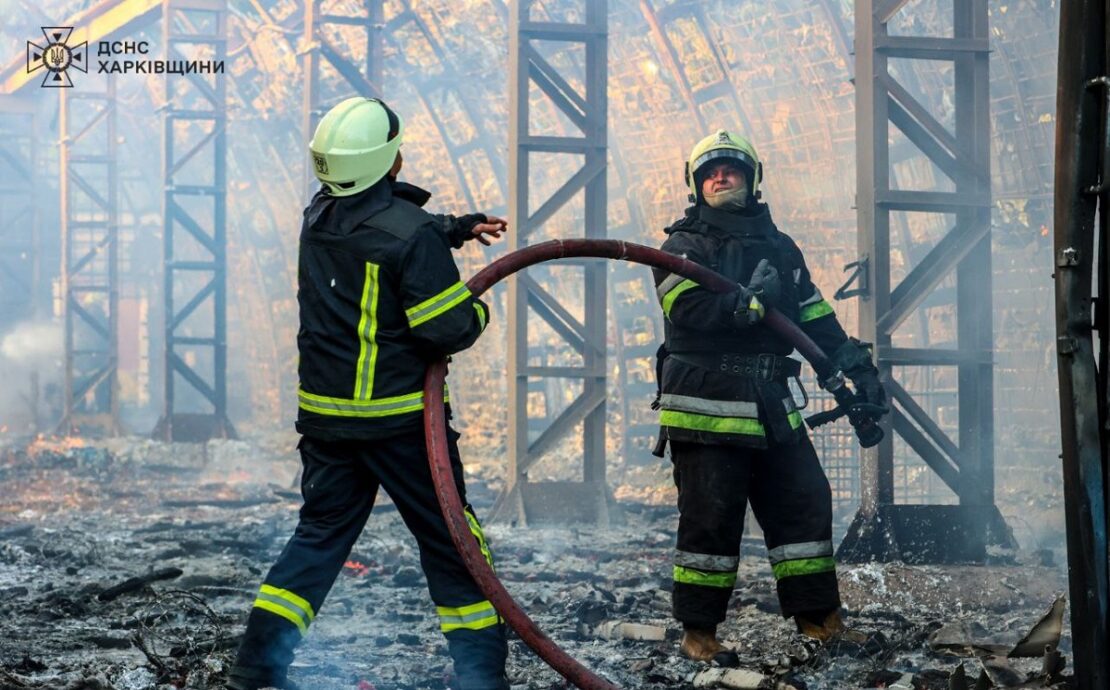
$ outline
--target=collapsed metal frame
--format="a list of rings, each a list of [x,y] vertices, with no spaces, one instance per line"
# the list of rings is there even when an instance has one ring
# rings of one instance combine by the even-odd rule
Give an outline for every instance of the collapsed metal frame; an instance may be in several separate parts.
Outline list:
[[[323,94],[321,68],[325,63],[335,70],[350,86],[356,95],[369,98],[382,98],[382,50],[383,0],[363,0],[366,16],[326,14],[322,10],[322,0],[305,0],[303,8],[303,43],[301,49],[304,80],[303,133],[305,144],[310,140],[321,117],[342,98]],[[329,28],[351,26],[365,32],[367,49],[363,64],[358,64],[348,54],[350,49],[333,43],[327,34]],[[310,197],[319,186],[311,169],[306,165],[304,175],[304,185]]]
[[[993,395],[990,217],[991,213],[988,1],[953,2],[953,35],[949,37],[895,36],[888,33],[888,23],[909,0],[859,0],[856,5],[856,88],[858,249],[860,257],[860,330],[863,338],[874,342],[878,367],[892,398],[892,412],[883,422],[887,435],[882,443],[861,453],[861,506],[837,554],[845,561],[905,559],[917,561],[983,560],[988,543],[1012,546],[1012,539],[994,502]],[[893,347],[892,334],[954,269],[956,276],[957,341],[955,349]],[[893,77],[887,68],[890,57],[947,61],[955,67],[955,133],[951,132]],[[892,375],[894,367],[955,366],[958,370],[959,438],[955,443]],[[897,211],[955,214],[955,226],[894,286],[891,279],[891,213]],[[959,506],[894,505],[892,430],[915,451],[959,498]],[[955,192],[892,189],[888,124],[892,124],[956,185]]]
[[[63,410],[57,429],[61,434],[98,432],[113,435],[120,433],[118,365],[118,194],[116,78],[108,74],[104,91],[64,89],[60,90],[59,117],[60,215],[62,234],[61,290],[64,320],[64,377]],[[71,107],[76,103],[91,104],[81,112],[95,111],[86,117],[76,115]]]
[[[1108,557],[1110,427],[1107,420],[1110,407],[1110,332],[1110,281],[1107,244],[1110,239],[1110,4],[1106,0],[1078,0],[1061,5],[1057,96],[1054,239],[1058,374],[1061,400],[1061,432],[1071,617],[1076,674],[1079,690],[1094,690],[1110,686],[1110,564]],[[1097,354],[1093,336],[1098,331]]]
[[[730,106],[747,136],[752,136],[753,128],[740,103],[725,60],[718,47],[718,42],[711,38],[704,8],[700,4],[688,3],[677,3],[655,10],[651,0],[640,0],[641,11],[647,22],[659,54],[677,79],[677,84],[689,111],[697,119],[699,131],[705,136],[709,134],[708,128],[713,118],[707,119],[704,111],[711,110],[714,102],[725,101],[726,106]],[[680,21],[690,21],[709,49],[719,78],[709,83],[695,87],[682,63],[679,53],[670,37],[669,26]]]
[[[167,77],[163,115],[163,248],[164,354],[163,413],[154,431],[154,436],[175,441],[195,441],[236,436],[227,415],[226,214],[226,81],[218,74],[209,81],[202,74],[192,73],[178,76],[188,85],[175,94],[178,79]],[[227,0],[165,0],[162,9],[162,35],[167,60],[186,60],[190,50],[203,51],[211,61],[221,63],[226,59]],[[211,180],[191,180],[184,169],[190,160],[205,151],[212,159]],[[185,392],[194,394],[190,406],[211,406],[211,411],[179,411],[175,374],[186,384]],[[186,137],[196,126],[205,132],[196,143]],[[177,290],[192,295],[183,305],[178,306]],[[186,245],[178,239],[189,241],[192,250],[187,257],[181,256]],[[210,321],[202,314],[191,320],[200,308],[211,311]],[[195,327],[210,324],[211,332],[194,333]],[[210,366],[210,376],[197,370],[200,362]],[[210,207],[190,210],[209,203]]]
[[[38,128],[34,101],[28,98],[5,94],[0,96],[0,336],[21,321],[35,318],[39,312],[41,264],[39,170],[37,137]],[[31,431],[38,431],[38,372],[31,372],[28,406],[31,410]]]
[[[525,271],[510,282],[508,298],[510,325],[508,353],[509,459],[508,485],[493,508],[493,517],[528,524],[546,520],[609,523],[609,491],[605,480],[606,372],[606,266],[598,261],[574,262],[583,269],[583,322],[579,322],[558,299]],[[607,191],[607,1],[587,2],[583,22],[536,21],[530,16],[534,0],[513,0],[509,6],[510,37],[509,212],[517,227],[509,236],[510,251],[528,246],[539,228],[579,193],[583,193],[585,238],[606,237]],[[528,378],[581,380],[582,392],[532,440],[529,435]],[[578,424],[582,424],[583,481],[533,482],[527,476],[548,449],[571,436]],[[530,158],[533,153],[575,154],[584,158],[580,168],[532,212],[530,192]],[[582,367],[534,364],[527,343],[531,310],[582,357]],[[585,53],[584,93],[579,93],[537,49],[535,41],[550,41],[582,46]],[[531,135],[530,87],[534,84],[583,136]]]
[[[495,178],[502,199],[507,201],[509,192],[504,174],[498,174],[498,160],[497,145],[479,113],[460,88],[463,81],[449,58],[448,54],[420,15],[413,9],[409,0],[397,0],[400,11],[385,24],[385,36],[397,50],[400,59],[405,60],[404,46],[395,37],[406,24],[412,24],[428,44],[440,67],[440,72],[416,70],[413,85],[427,112],[447,152],[452,166],[458,178],[469,209],[480,211],[489,211],[495,214],[503,212],[503,205],[487,209],[479,209],[463,163],[470,157],[484,156]],[[474,134],[467,141],[457,141],[433,100],[436,93],[441,94],[444,101],[454,101],[463,113]],[[497,250],[485,249],[487,258]],[[502,8],[497,2],[497,10]]]

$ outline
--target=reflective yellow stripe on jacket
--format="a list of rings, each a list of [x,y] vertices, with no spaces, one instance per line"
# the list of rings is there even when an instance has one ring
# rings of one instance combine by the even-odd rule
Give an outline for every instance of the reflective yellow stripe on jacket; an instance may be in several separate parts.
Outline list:
[[[434,296],[406,310],[405,314],[409,322],[410,328],[414,328],[444,313],[450,309],[468,299],[472,294],[463,282],[459,281],[450,287]]]
[[[318,414],[334,416],[371,418],[391,416],[424,410],[423,391],[404,395],[370,400],[348,399],[316,395],[302,390],[298,390],[299,407]],[[444,403],[450,403],[449,393],[445,385],[444,394]]]
[[[660,398],[662,409],[660,413],[660,425],[696,431],[736,435],[766,436],[766,429],[758,419],[758,407],[755,402],[745,401],[724,401],[672,394],[663,394]],[[794,407],[792,399],[788,398],[782,401],[787,410],[787,418],[791,428],[796,429],[802,425],[802,416]]]
[[[377,314],[379,277],[379,266],[367,261],[365,278],[360,307],[361,314],[358,330],[360,345],[360,352],[356,367],[356,378],[353,398],[359,400],[369,400],[372,396],[378,347],[376,341],[378,323]]]
[[[670,319],[670,313],[674,303],[681,294],[695,287],[699,287],[697,283],[676,274],[671,274],[657,286],[657,295],[664,312],[666,318]]]
[[[376,418],[400,415],[424,410],[423,392],[419,391],[402,395],[378,398],[373,397],[374,384],[378,350],[376,339],[379,321],[377,312],[380,292],[379,265],[367,262],[365,266],[365,276],[360,305],[361,317],[357,328],[360,346],[352,398],[345,398],[319,395],[298,389],[298,402],[301,409],[323,415],[341,417]],[[449,394],[445,385],[444,401],[449,403]]]

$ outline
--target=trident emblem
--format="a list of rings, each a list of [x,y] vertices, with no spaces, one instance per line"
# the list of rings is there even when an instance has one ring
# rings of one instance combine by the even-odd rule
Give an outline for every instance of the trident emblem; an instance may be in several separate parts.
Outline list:
[[[74,86],[67,72],[71,66],[82,72],[87,72],[87,41],[71,47],[66,43],[73,31],[73,27],[40,27],[47,41],[44,47],[30,41],[27,42],[27,71],[30,73],[45,67],[46,73],[41,86],[49,88],[64,88]]]

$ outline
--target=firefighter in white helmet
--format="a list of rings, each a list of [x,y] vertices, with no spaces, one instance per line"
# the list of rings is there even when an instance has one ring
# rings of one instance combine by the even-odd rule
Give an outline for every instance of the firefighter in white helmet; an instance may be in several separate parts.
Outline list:
[[[800,373],[800,362],[787,356],[794,348],[760,322],[771,306],[799,325],[872,402],[881,405],[885,395],[867,347],[846,335],[833,311],[812,281],[799,246],[775,225],[759,191],[764,169],[753,144],[740,135],[721,129],[696,144],[685,167],[692,205],[668,228],[662,249],[713,269],[738,282],[738,292],[718,295],[681,276],[656,269],[654,278],[665,319],[665,343],[659,354],[660,456],[670,442],[680,515],[673,571],[673,614],[685,627],[680,649],[688,657],[733,665],[737,659],[716,638],[716,627],[725,620],[728,601],[736,580],[745,507],[749,502],[763,530],[783,615],[794,618],[801,633],[824,640],[844,633],[833,555],[830,488],[786,382]],[[823,381],[831,372],[817,372]]]
[[[487,244],[507,229],[505,220],[477,213],[464,216],[434,215],[422,209],[430,194],[395,179],[401,167],[402,119],[380,100],[355,97],[339,103],[321,119],[309,148],[313,170],[323,185],[305,210],[300,239],[298,290],[300,312],[298,418],[304,503],[297,528],[259,589],[228,685],[233,690],[293,687],[286,675],[296,644],[306,634],[369,517],[379,486],[387,491],[418,543],[422,568],[453,660],[457,687],[463,690],[505,690],[506,640],[503,621],[473,581],[453,545],[433,490],[423,434],[423,381],[428,363],[471,346],[487,326],[490,309],[463,284],[450,251],[472,238]],[[493,562],[481,527],[466,499],[455,431],[448,429],[449,451],[470,527],[484,554]]]

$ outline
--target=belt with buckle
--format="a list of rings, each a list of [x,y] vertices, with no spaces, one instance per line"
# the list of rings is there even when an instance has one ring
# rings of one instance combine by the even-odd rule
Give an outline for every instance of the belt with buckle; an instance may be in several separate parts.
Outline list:
[[[685,353],[674,352],[669,355],[677,360],[696,367],[733,376],[754,378],[767,381],[799,376],[801,371],[801,364],[797,360],[768,353],[756,354],[689,352]]]

